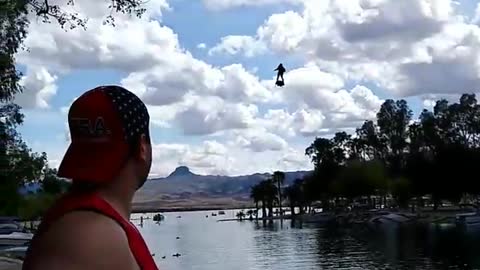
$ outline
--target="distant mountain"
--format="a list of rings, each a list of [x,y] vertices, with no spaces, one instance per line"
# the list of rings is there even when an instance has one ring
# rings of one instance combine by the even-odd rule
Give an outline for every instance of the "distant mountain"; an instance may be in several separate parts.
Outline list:
[[[183,178],[196,176],[196,175],[192,173],[188,167],[185,166],[181,166],[177,168],[176,167],[175,171],[170,174],[167,178],[176,178],[181,177]]]
[[[217,198],[234,198],[248,200],[251,187],[261,181],[269,178],[272,174],[264,173],[258,173],[250,175],[229,177],[230,176],[199,175],[192,173],[188,167],[183,166],[178,168],[167,177],[148,180],[142,188],[136,193],[134,201],[137,203],[143,203],[155,201],[184,201],[194,198],[197,200]],[[295,172],[285,172],[285,185],[290,185],[295,179],[300,178],[309,173],[308,171],[299,171]]]

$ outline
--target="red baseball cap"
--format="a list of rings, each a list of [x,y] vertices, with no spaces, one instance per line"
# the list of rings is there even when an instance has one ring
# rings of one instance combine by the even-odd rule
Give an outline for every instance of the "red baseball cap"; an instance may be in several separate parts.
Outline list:
[[[101,86],[88,91],[75,100],[70,108],[68,116],[71,143],[59,167],[57,176],[72,179],[72,181],[107,182],[113,179],[128,159],[131,144],[142,134],[148,135],[149,115],[145,104],[133,93],[119,86],[110,85],[108,86]]]

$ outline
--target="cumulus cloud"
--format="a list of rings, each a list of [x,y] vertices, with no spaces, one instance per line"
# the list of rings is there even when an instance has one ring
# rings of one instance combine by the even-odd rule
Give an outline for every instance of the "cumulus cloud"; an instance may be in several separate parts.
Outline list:
[[[153,162],[155,166],[152,166],[150,177],[163,177],[169,175],[177,166],[188,166],[194,173],[201,174],[226,175],[240,175],[261,172],[272,172],[275,170],[282,170],[286,171],[297,170],[308,170],[312,169],[312,165],[302,151],[291,148],[286,148],[275,150],[273,157],[269,151],[257,152],[254,149],[233,143],[230,143],[226,145],[219,142],[209,140],[199,144],[155,144],[153,147]],[[252,156],[255,156],[256,162],[252,162]]]
[[[242,54],[248,57],[253,57],[257,55],[262,54],[266,52],[266,47],[264,43],[257,40],[252,37],[248,36],[238,36],[233,35],[227,36],[221,38],[221,42],[213,47],[208,51],[209,55],[222,54],[228,54],[233,55]]]
[[[281,14],[273,14],[268,19],[257,31],[257,35],[259,40],[266,43],[271,49],[281,52],[292,52],[298,49],[299,46],[307,34],[308,28],[302,16],[293,11],[288,11]]]
[[[290,108],[298,108],[294,115],[295,123],[303,123],[297,126],[299,132],[309,136],[321,127],[345,127],[352,126],[366,119],[374,118],[380,106],[383,101],[379,98],[368,88],[364,86],[358,85],[349,90],[344,89],[344,82],[340,77],[321,71],[316,65],[310,65],[294,70],[286,74],[286,78],[290,81],[283,92],[283,100],[288,104]]]
[[[240,132],[237,132],[237,135],[234,141],[230,142],[230,145],[234,145],[249,149],[254,152],[276,151],[280,151],[286,149],[288,145],[286,141],[278,135],[268,132],[264,129],[251,129]]]
[[[350,1],[348,9],[346,6],[346,1],[338,1],[336,5],[340,12],[337,21],[342,37],[348,42],[356,42],[378,40],[410,42],[420,40],[440,31],[444,23],[448,21],[453,10],[449,0],[406,0],[402,1]]]
[[[298,4],[302,2],[302,0],[203,0],[204,5],[209,9],[217,11],[235,8],[242,7],[252,6],[256,7],[275,4],[276,5],[283,4],[281,5],[288,4]]]
[[[20,83],[24,87],[24,91],[21,93],[16,95],[15,102],[24,108],[28,109],[31,108],[40,108],[45,109],[49,107],[48,103],[51,97],[55,95],[57,91],[56,80],[57,82],[57,76],[50,73],[43,67],[29,67],[26,73],[27,75],[22,77]]]
[[[336,74],[346,80],[370,82],[390,92],[397,97],[411,96],[428,93],[445,93],[466,91],[465,87],[469,89],[478,83],[479,73],[477,57],[479,26],[465,21],[465,17],[457,13],[456,2],[449,0],[408,0],[404,1],[386,0],[318,1],[312,0],[303,0],[303,8],[300,12],[290,11],[271,15],[257,30],[256,36],[241,38],[250,42],[241,43],[231,54],[249,51],[263,43],[268,47],[268,51],[297,54],[315,62],[324,72]],[[479,20],[474,18],[472,22],[475,23]]]
[[[218,131],[236,129],[244,129],[250,126],[259,109],[254,105],[246,105],[239,103],[227,103],[222,99],[216,97],[204,98],[197,98],[190,107],[178,113],[175,118],[176,123],[181,127],[185,134],[194,135],[205,135],[217,132]]]
[[[149,1],[150,11],[141,19],[128,17],[127,15],[118,15],[115,28],[109,25],[103,25],[103,16],[109,13],[106,1],[100,1],[87,0],[76,2],[75,9],[82,16],[89,17],[87,32],[80,28],[66,31],[54,24],[31,23],[25,43],[30,51],[21,51],[18,56],[18,62],[25,65],[44,65],[47,69],[64,72],[75,69],[84,68],[110,68],[127,71],[147,69],[159,61],[165,61],[170,58],[164,52],[174,52],[180,50],[176,35],[170,28],[160,25],[160,21],[149,20],[159,15],[161,10],[168,7],[164,1]]]

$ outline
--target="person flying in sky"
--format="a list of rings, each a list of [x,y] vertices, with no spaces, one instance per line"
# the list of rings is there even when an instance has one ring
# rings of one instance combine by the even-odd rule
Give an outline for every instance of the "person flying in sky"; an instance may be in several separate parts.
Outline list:
[[[278,85],[280,81],[283,86],[284,83],[284,79],[283,74],[284,74],[286,70],[281,62],[279,65],[274,71],[277,71],[277,76],[276,81],[277,83],[276,84]],[[281,81],[280,79],[281,77]]]
[[[277,79],[275,83],[275,85],[279,86],[283,86],[285,85],[285,81],[283,79],[283,73],[285,73],[285,66],[284,68],[281,62],[276,69],[273,70],[276,71],[277,71]],[[279,79],[281,78],[282,80]]]

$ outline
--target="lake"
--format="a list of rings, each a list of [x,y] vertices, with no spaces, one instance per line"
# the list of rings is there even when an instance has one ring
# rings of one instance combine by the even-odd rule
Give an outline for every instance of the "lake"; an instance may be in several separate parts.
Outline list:
[[[260,222],[243,221],[217,222],[217,220],[234,217],[235,211],[227,211],[225,216],[211,217],[212,210],[204,212],[190,212],[164,213],[165,220],[157,225],[152,219],[144,220],[143,226],[139,226],[140,220],[134,220],[150,248],[156,262],[161,270],[251,270],[333,269],[480,269],[480,232],[460,230],[454,227],[423,226],[377,229],[379,230],[357,229],[321,228],[312,224],[292,226],[290,220],[284,220],[282,225],[279,220],[266,227]],[[138,218],[140,214],[134,214],[131,218]],[[182,255],[179,257],[172,257],[177,253]],[[148,214],[151,218],[154,214]]]

